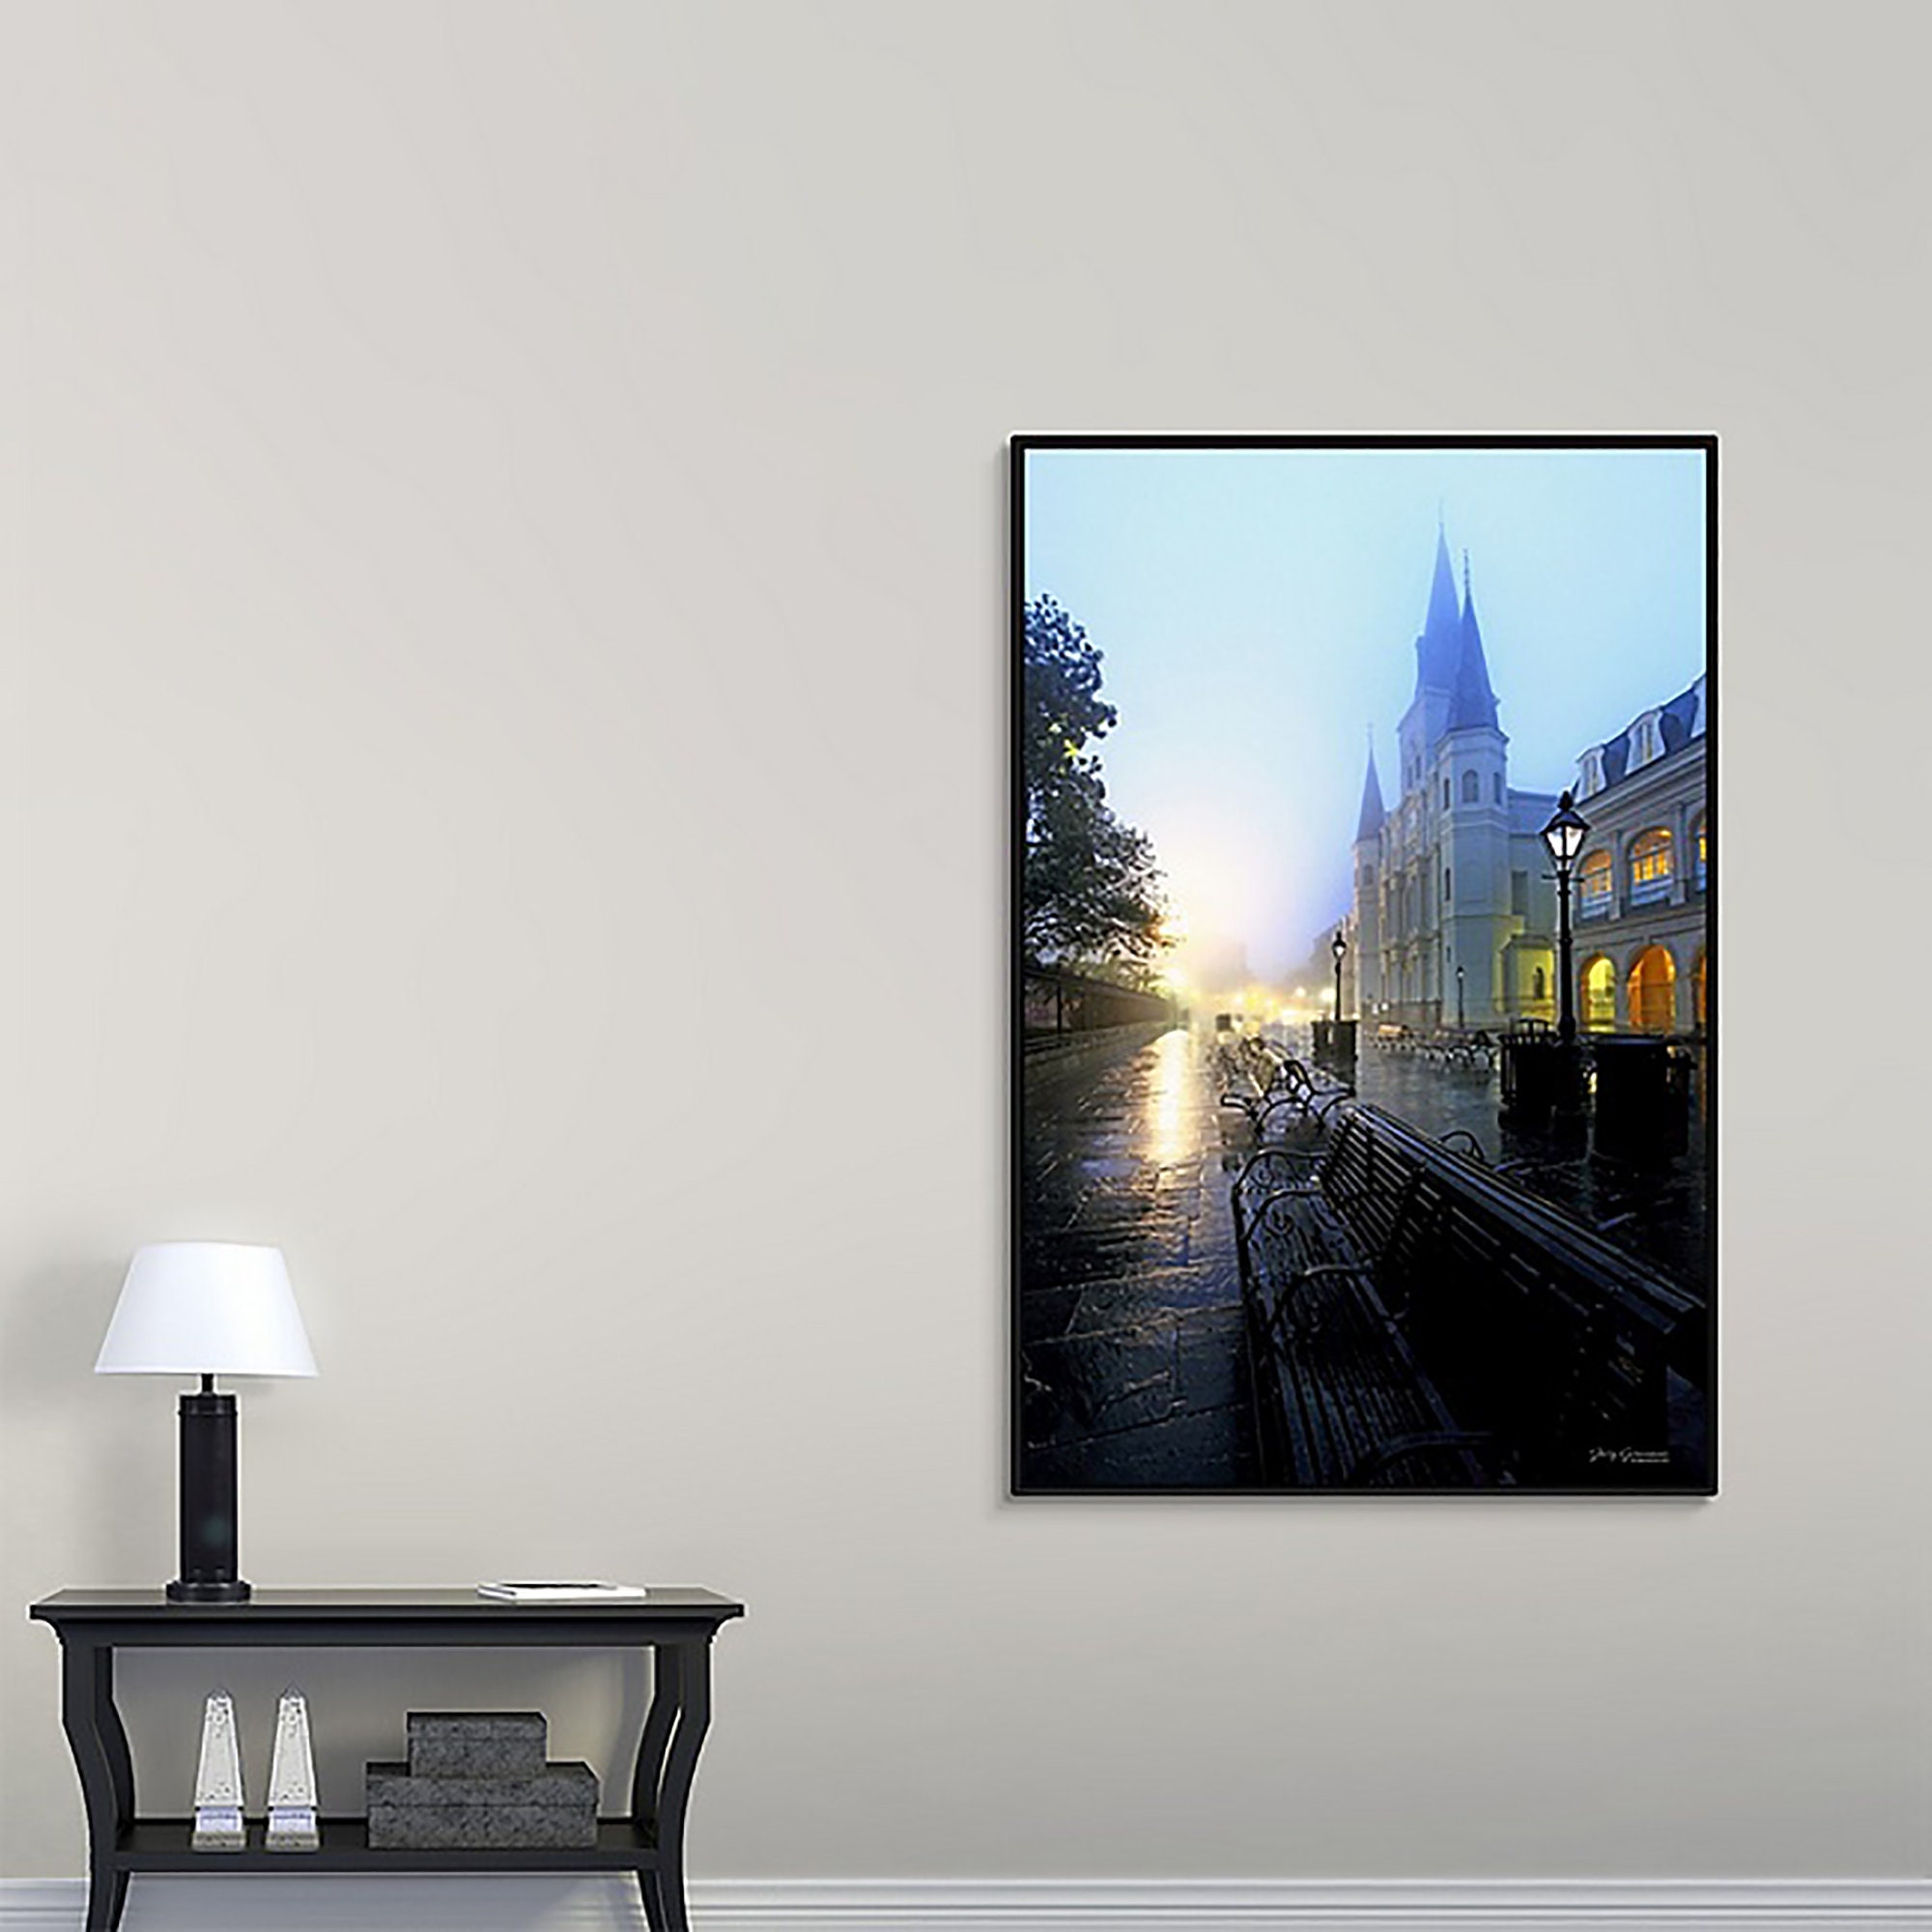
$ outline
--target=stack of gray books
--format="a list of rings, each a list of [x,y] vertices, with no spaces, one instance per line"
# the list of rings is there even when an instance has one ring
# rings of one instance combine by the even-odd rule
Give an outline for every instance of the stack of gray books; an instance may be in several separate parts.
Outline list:
[[[366,1766],[365,1786],[369,1847],[398,1849],[544,1847],[581,1848],[595,1845],[599,1794],[595,1775],[584,1762],[547,1762],[547,1720],[539,1711],[490,1713],[410,1713],[407,1719],[408,1762],[371,1762]]]

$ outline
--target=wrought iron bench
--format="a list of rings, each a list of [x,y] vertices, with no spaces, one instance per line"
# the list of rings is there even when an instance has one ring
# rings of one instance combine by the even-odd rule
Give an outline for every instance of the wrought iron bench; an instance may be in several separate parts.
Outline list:
[[[1286,1050],[1264,1041],[1251,1040],[1235,1049],[1223,1049],[1220,1057],[1221,1105],[1244,1112],[1258,1140],[1265,1141],[1272,1127],[1281,1120],[1297,1119],[1325,1126],[1328,1115],[1353,1094],[1353,1088],[1343,1082],[1317,1073]]]
[[[1703,1303],[1544,1201],[1372,1105],[1357,1104],[1338,1120],[1319,1155],[1265,1147],[1248,1161],[1235,1183],[1233,1205],[1264,1454],[1273,1479],[1292,1487],[1684,1487],[1699,1471],[1707,1332]]]

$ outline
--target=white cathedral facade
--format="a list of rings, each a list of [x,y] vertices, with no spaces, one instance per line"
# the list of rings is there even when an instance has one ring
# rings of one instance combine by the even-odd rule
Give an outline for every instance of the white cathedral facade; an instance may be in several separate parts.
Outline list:
[[[1355,976],[1354,1006],[1366,1025],[1400,1024],[1423,1031],[1458,1024],[1496,1030],[1520,1017],[1555,1017],[1555,893],[1541,831],[1556,805],[1556,794],[1515,789],[1509,782],[1507,736],[1500,727],[1465,562],[1460,600],[1444,535],[1440,531],[1425,625],[1417,639],[1414,696],[1399,725],[1400,783],[1396,804],[1386,808],[1371,749],[1354,845],[1354,887],[1349,937]]]

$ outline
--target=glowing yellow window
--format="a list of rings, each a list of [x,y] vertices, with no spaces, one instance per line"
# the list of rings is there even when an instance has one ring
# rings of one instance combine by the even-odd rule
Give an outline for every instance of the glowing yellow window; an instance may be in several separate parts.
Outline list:
[[[1612,904],[1612,864],[1609,852],[1601,850],[1587,855],[1582,861],[1577,873],[1578,916],[1585,920],[1609,916]]]
[[[1586,962],[1581,972],[1582,1024],[1588,1031],[1612,1031],[1616,1023],[1616,972],[1609,959],[1599,955]]]
[[[1671,834],[1667,829],[1660,827],[1641,832],[1632,843],[1630,865],[1632,904],[1641,904],[1667,897],[1673,871],[1673,849]]]

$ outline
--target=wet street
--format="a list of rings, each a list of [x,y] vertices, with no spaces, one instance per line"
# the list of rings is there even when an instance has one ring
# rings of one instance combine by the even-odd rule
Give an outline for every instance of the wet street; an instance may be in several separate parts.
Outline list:
[[[1261,1482],[1229,1195],[1233,1176],[1255,1145],[1242,1115],[1219,1107],[1209,1034],[1175,1029],[1147,1043],[1121,1043],[1055,1065],[1027,1066],[1021,1177],[1022,1245],[1018,1322],[1022,1487],[1031,1491],[1240,1490]],[[1461,1129],[1472,1135],[1490,1163],[1700,1293],[1708,1281],[1701,1131],[1686,1154],[1639,1169],[1591,1156],[1584,1143],[1519,1133],[1499,1123],[1497,1074],[1370,1048],[1357,1067],[1360,1095],[1438,1138]],[[1305,1038],[1282,1042],[1305,1057]]]
[[[1030,1489],[1230,1489],[1261,1480],[1249,1407],[1239,1293],[1224,1160],[1238,1161],[1246,1141],[1238,1116],[1225,1122],[1201,1037],[1177,1029],[1116,1059],[1026,1070],[1027,1131],[1021,1153],[1023,1244],[1019,1325],[1023,1486]]]

